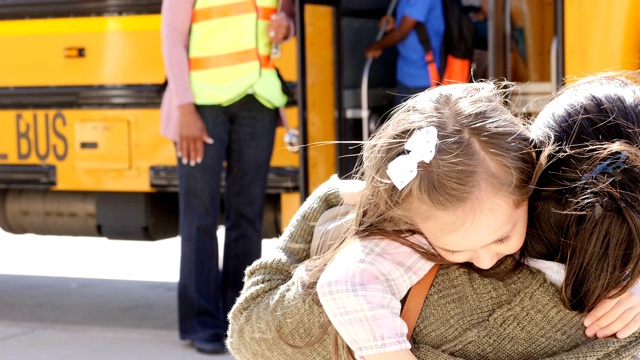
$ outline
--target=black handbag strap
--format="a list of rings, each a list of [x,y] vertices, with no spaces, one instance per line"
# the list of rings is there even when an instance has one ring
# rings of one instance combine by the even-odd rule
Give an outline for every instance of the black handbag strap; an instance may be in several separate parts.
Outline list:
[[[426,27],[424,23],[418,23],[415,27],[416,32],[419,39],[425,51],[425,53],[427,53],[432,50],[431,44],[430,41]]]
[[[424,49],[425,53],[425,60],[427,63],[427,68],[429,72],[431,83],[431,87],[436,86],[440,83],[442,77],[444,72],[443,69],[438,68],[437,63],[435,59],[435,55],[432,48],[426,27],[423,23],[418,23],[415,28],[418,37]]]

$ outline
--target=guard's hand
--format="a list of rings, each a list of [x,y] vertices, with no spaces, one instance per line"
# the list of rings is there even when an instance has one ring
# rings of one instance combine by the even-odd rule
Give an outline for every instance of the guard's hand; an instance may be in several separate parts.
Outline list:
[[[267,26],[267,33],[269,38],[271,42],[277,44],[281,43],[289,37],[290,31],[288,18],[284,12],[279,12],[272,15],[269,23]]]
[[[637,285],[617,298],[602,300],[585,318],[583,323],[586,327],[585,334],[588,337],[604,338],[614,334],[620,339],[628,337],[640,328],[640,296]]]
[[[378,24],[379,29],[380,28],[384,28],[386,33],[387,32],[392,31],[395,27],[395,18],[389,15],[384,15],[380,20]]]
[[[186,104],[178,107],[180,124],[179,130],[180,132],[177,147],[177,154],[184,165],[188,164],[194,166],[202,161],[204,154],[204,143],[213,144],[214,141],[208,134],[204,123],[197,111],[194,104]]]

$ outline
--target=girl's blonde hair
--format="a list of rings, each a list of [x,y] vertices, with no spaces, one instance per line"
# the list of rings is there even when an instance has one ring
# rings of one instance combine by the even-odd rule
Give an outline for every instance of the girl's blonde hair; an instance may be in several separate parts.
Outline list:
[[[408,204],[411,200],[430,208],[446,211],[466,205],[486,189],[508,196],[520,203],[527,200],[531,191],[531,181],[536,163],[528,132],[524,123],[510,112],[506,96],[509,92],[509,85],[484,82],[441,86],[430,89],[411,98],[394,110],[390,117],[364,145],[355,175],[365,183],[350,230],[327,252],[304,263],[306,275],[302,290],[306,295],[316,299],[315,286],[322,272],[338,251],[346,239],[361,239],[380,236],[409,246],[426,258],[439,263],[447,262],[427,247],[406,240],[410,236],[421,232],[410,220]],[[408,138],[416,131],[431,126],[436,127],[438,134],[434,158],[428,163],[422,161],[417,164],[417,176],[401,191],[394,184],[387,173],[389,163],[406,152],[405,147]]]

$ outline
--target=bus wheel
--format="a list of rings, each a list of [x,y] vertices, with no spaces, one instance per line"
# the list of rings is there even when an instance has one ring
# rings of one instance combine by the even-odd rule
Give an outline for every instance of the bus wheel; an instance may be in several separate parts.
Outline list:
[[[0,191],[0,228],[8,232],[11,232],[6,218],[5,201],[6,195],[6,191]]]

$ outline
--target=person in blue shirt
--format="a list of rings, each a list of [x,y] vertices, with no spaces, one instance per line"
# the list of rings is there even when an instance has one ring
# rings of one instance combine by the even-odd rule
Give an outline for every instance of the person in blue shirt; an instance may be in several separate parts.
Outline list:
[[[380,24],[387,26],[387,33],[382,39],[368,46],[364,56],[376,58],[380,56],[383,49],[395,45],[398,51],[396,74],[397,87],[396,91],[395,104],[399,104],[408,96],[421,92],[430,87],[431,81],[425,57],[425,52],[415,29],[418,23],[423,23],[426,28],[438,68],[442,67],[441,60],[442,43],[445,29],[445,23],[442,2],[441,0],[399,0],[396,11],[396,19],[386,16],[381,19]]]

